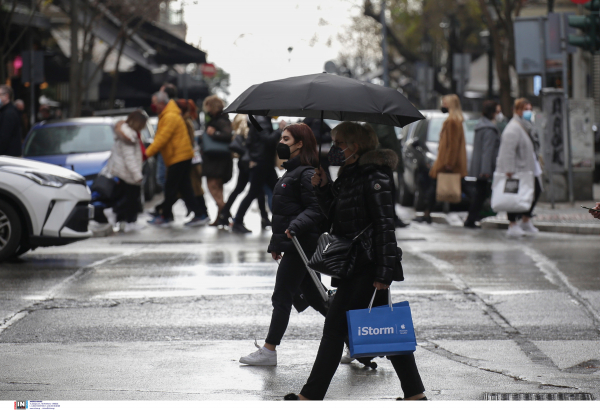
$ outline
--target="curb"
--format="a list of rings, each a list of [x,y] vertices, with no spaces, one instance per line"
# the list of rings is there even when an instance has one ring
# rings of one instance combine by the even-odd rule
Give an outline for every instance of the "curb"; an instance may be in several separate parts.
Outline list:
[[[600,224],[557,224],[546,222],[536,222],[535,226],[542,232],[566,233],[571,234],[596,235],[600,235]],[[483,229],[508,229],[508,221],[488,221],[482,220],[481,225]]]

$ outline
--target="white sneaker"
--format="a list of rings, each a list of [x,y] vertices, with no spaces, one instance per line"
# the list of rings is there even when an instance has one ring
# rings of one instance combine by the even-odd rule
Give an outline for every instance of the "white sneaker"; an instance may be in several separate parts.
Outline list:
[[[509,225],[508,232],[507,230],[506,236],[509,238],[519,238],[525,235],[525,233],[521,227],[517,224],[513,225]]]
[[[344,350],[344,354],[341,358],[340,363],[343,364],[348,364],[354,361],[356,359],[354,359],[350,356],[350,352],[348,347],[346,346]]]
[[[258,345],[255,340],[255,345],[258,350],[246,356],[241,357],[239,360],[240,363],[249,365],[260,366],[277,366],[277,351],[270,352],[265,348]]]
[[[523,222],[522,219],[519,223],[520,228],[523,230],[525,235],[534,235],[538,233],[539,229],[535,227],[531,221]]]

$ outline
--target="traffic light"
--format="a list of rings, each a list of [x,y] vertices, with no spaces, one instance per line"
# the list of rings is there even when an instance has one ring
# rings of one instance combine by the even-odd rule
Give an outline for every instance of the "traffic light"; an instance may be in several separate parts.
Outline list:
[[[581,16],[573,15],[568,15],[568,22],[569,26],[581,30],[581,35],[568,35],[568,42],[572,45],[594,53],[600,50],[600,0],[592,0],[583,6],[590,11],[590,14]]]

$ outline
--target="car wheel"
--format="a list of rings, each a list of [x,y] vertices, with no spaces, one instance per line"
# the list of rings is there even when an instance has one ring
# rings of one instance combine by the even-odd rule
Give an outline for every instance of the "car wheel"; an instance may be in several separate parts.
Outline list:
[[[403,178],[401,178],[399,184],[399,201],[402,206],[406,206],[409,207],[413,205],[414,203],[414,195],[411,194],[408,190]]]
[[[0,262],[13,256],[20,244],[21,236],[21,222],[17,213],[11,205],[4,201],[0,200]]]

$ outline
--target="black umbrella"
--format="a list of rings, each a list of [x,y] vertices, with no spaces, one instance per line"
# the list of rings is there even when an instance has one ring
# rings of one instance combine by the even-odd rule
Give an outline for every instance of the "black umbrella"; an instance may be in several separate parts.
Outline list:
[[[424,118],[420,112],[399,92],[393,89],[345,77],[324,73],[295,77],[262,83],[250,87],[225,109],[223,113],[236,113],[247,114],[256,127],[256,122],[251,115],[272,116],[287,116],[308,117],[346,121],[364,121],[401,127]]]

